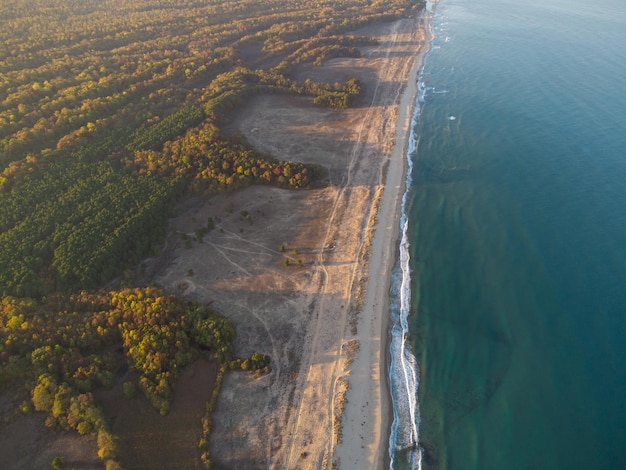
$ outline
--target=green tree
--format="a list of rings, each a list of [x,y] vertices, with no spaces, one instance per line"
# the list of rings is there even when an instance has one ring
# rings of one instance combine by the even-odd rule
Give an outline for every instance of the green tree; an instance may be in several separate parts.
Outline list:
[[[51,463],[52,468],[55,470],[62,470],[66,468],[65,461],[64,457],[57,456],[55,457],[54,457]]]

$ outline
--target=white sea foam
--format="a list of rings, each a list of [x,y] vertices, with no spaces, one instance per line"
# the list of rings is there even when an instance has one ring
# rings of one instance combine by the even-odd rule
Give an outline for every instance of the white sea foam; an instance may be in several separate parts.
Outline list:
[[[405,189],[401,205],[401,235],[398,264],[394,271],[392,280],[390,314],[392,322],[391,330],[389,376],[394,416],[389,441],[390,468],[393,469],[396,452],[400,450],[406,451],[410,469],[420,469],[422,452],[419,443],[419,412],[418,397],[419,371],[417,362],[407,342],[409,334],[408,317],[410,313],[411,291],[410,255],[409,250],[407,204],[412,178],[413,161],[411,157],[416,148],[417,140],[415,129],[426,89],[421,74],[418,83],[420,97],[412,121],[406,158],[408,163]]]

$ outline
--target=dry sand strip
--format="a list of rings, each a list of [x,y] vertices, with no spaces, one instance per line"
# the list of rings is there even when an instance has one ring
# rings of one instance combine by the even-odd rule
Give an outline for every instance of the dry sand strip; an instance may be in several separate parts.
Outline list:
[[[388,436],[392,415],[386,376],[386,364],[388,327],[389,293],[392,271],[395,264],[399,232],[401,201],[406,179],[406,157],[409,133],[418,91],[417,80],[427,52],[428,52],[428,36],[417,53],[401,97],[393,150],[389,163],[382,201],[380,205],[372,244],[365,302],[359,315],[357,339],[360,346],[359,351],[350,369],[349,386],[343,417],[343,443],[335,450],[341,469],[383,468],[387,458]],[[420,16],[422,30],[429,31],[429,14],[425,12]]]

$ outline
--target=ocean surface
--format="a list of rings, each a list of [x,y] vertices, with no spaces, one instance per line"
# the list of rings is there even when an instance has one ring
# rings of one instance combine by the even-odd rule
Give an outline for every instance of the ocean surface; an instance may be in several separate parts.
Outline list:
[[[393,281],[391,316],[396,320],[391,341],[390,379],[396,414],[390,440],[391,468],[482,469],[626,469],[626,2],[622,0],[441,0],[436,6],[432,23],[434,38],[420,78],[421,91],[409,159],[412,167],[403,209],[400,257]]]

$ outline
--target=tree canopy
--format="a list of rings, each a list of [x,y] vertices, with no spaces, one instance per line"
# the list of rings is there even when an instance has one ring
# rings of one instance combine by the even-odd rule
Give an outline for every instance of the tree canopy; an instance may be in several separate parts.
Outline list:
[[[287,93],[310,96],[314,105],[343,108],[355,105],[361,89],[356,79],[343,84],[298,82],[289,76],[293,66],[305,61],[320,65],[330,57],[359,55],[358,46],[373,44],[370,38],[345,35],[345,32],[373,22],[394,19],[411,13],[419,5],[403,0],[385,2],[354,0],[308,4],[286,0],[267,2],[229,0],[224,2],[143,0],[75,1],[11,0],[0,4],[0,295],[41,296],[60,290],[67,291],[98,286],[151,252],[163,231],[169,208],[185,191],[224,191],[252,184],[267,184],[290,188],[308,188],[325,173],[314,165],[278,161],[251,148],[241,137],[233,140],[219,130],[235,109],[254,93]]]

